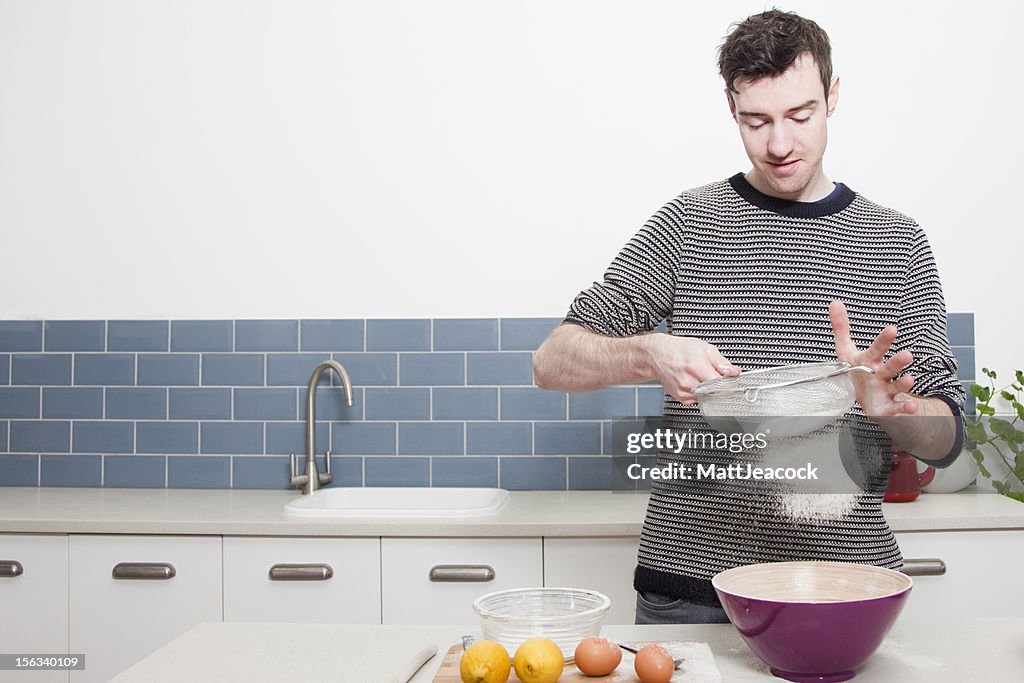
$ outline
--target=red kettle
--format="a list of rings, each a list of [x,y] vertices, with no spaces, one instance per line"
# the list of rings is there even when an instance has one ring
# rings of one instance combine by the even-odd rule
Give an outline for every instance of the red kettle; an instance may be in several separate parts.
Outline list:
[[[914,500],[919,496],[921,488],[930,484],[935,475],[935,469],[929,466],[922,472],[917,472],[917,460],[910,454],[894,446],[887,488],[883,498],[884,502],[909,502]]]

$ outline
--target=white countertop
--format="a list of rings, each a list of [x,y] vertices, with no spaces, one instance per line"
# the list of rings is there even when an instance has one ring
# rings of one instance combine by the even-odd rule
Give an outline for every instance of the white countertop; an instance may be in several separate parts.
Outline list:
[[[414,653],[428,644],[437,644],[439,653],[418,671],[411,683],[430,683],[446,651],[463,634],[479,634],[478,626],[381,626],[241,623],[202,623],[114,678],[115,683],[143,681],[150,683],[208,680],[224,682],[328,681],[346,683],[388,682]],[[1024,665],[1024,618],[961,619],[952,616],[943,620],[899,620],[873,657],[858,672],[855,682],[948,683],[1018,680]],[[653,626],[606,625],[601,634],[616,640],[683,640],[708,642],[724,682],[778,681],[746,646],[731,624]]]
[[[512,491],[503,508],[493,515],[458,519],[372,518],[321,519],[287,517],[283,506],[300,494],[294,491],[0,487],[0,533],[59,533],[332,536],[449,536],[530,537],[639,536],[646,508],[647,494],[598,491]],[[955,494],[924,494],[912,503],[884,504],[884,513],[894,531],[1024,529],[1024,504],[992,493],[979,491],[974,486]]]

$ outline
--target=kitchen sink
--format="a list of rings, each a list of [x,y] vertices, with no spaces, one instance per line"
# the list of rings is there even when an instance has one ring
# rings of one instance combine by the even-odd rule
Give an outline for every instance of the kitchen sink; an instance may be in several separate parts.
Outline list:
[[[293,500],[285,505],[285,513],[290,516],[328,518],[355,517],[472,517],[493,514],[501,508],[508,496],[508,490],[496,488],[435,488],[413,487],[344,487],[340,488],[325,488]]]

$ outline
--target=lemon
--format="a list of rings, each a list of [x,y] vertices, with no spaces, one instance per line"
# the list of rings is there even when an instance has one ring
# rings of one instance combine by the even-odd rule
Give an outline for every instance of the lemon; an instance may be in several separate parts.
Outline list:
[[[517,650],[513,661],[516,674],[524,683],[554,683],[562,673],[564,665],[564,659],[561,650],[552,640],[542,637],[526,640]]]
[[[507,650],[498,642],[487,640],[483,640],[470,645],[464,652],[460,662],[460,675],[463,683],[505,683],[510,676],[511,661]]]

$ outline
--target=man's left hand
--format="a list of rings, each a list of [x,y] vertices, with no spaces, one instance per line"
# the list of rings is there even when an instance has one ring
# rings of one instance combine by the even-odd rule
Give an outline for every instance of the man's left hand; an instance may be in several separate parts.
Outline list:
[[[830,303],[829,310],[830,319],[834,334],[837,358],[853,366],[865,366],[873,369],[874,373],[857,372],[849,374],[855,386],[856,399],[868,417],[885,417],[916,414],[920,408],[920,399],[909,393],[915,382],[914,376],[907,374],[897,377],[915,359],[909,350],[900,350],[886,361],[885,357],[898,333],[896,326],[886,326],[867,349],[859,350],[851,337],[848,311],[841,301],[835,300]]]

